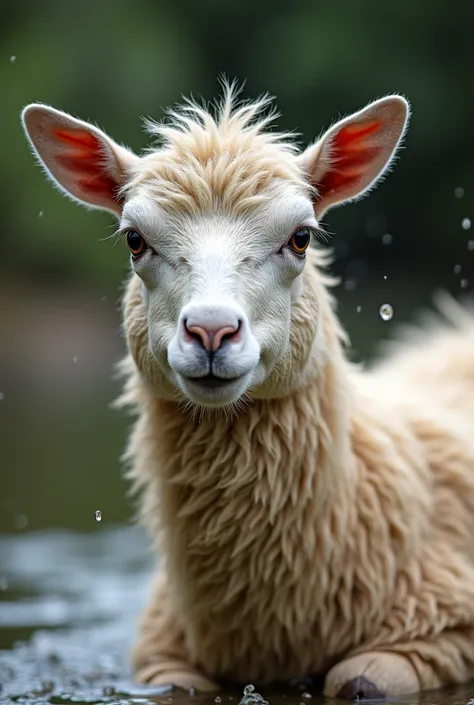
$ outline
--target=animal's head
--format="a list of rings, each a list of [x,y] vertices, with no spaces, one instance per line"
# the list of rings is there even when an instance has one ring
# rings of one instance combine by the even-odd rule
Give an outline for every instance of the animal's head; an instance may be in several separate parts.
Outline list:
[[[229,89],[216,117],[190,102],[181,111],[172,113],[169,124],[148,124],[149,131],[161,139],[161,144],[140,157],[115,142],[98,128],[45,105],[31,104],[21,113],[24,127],[33,149],[51,180],[73,199],[90,207],[111,211],[119,220],[119,231],[130,249],[136,307],[135,314],[141,321],[140,336],[129,334],[130,349],[142,373],[169,394],[178,389],[189,402],[206,407],[224,407],[239,400],[246,392],[263,388],[288,352],[292,317],[306,286],[304,272],[310,240],[318,233],[318,222],[329,207],[358,198],[376,184],[389,165],[407,126],[408,104],[401,96],[387,96],[335,124],[314,143],[301,152],[288,136],[265,130],[272,117],[260,116],[269,99],[234,107],[234,95]]]

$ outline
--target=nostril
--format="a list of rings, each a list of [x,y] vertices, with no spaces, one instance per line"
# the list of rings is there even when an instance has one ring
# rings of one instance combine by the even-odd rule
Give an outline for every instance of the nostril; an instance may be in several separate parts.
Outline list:
[[[227,340],[232,341],[236,341],[240,333],[242,322],[243,321],[239,320],[236,327],[228,326],[228,332],[223,332],[221,339],[221,341]],[[223,329],[224,331],[227,329]]]
[[[189,342],[196,341],[201,345],[209,352],[215,352],[221,346],[224,341],[235,342],[239,340],[242,327],[242,320],[239,319],[236,324],[234,323],[222,326],[199,325],[193,323],[189,326],[190,320],[184,317],[183,322],[184,333]]]
[[[237,342],[240,336],[241,323],[240,319],[236,324],[225,326],[215,331],[212,341],[212,350],[215,351],[222,345],[223,341]]]
[[[212,339],[207,330],[203,327],[198,325],[194,325],[188,326],[188,320],[184,318],[184,323],[185,333],[187,337],[195,340],[201,344],[206,350],[211,350],[211,341]]]

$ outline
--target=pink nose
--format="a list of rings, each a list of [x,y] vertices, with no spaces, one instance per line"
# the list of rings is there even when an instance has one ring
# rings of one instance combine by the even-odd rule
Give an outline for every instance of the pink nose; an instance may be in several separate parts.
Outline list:
[[[208,324],[206,326],[200,325],[195,325],[187,326],[187,322],[185,319],[184,326],[187,334],[198,340],[208,352],[216,352],[224,339],[237,342],[241,326],[240,322],[236,325],[228,325],[221,327],[213,327]]]

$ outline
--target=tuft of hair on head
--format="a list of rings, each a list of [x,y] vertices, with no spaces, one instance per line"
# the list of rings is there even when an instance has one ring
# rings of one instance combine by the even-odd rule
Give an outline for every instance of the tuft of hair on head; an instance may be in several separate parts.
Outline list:
[[[156,139],[156,144],[148,149],[149,153],[155,151],[156,147],[176,146],[187,133],[195,138],[203,137],[205,132],[209,141],[228,140],[239,135],[263,137],[266,143],[287,143],[286,146],[290,151],[297,152],[299,147],[293,143],[298,133],[290,131],[282,132],[270,129],[281,115],[274,104],[275,97],[266,92],[256,99],[238,100],[244,88],[236,80],[230,81],[222,77],[222,96],[209,105],[203,99],[200,104],[194,97],[183,96],[181,104],[167,110],[163,121],[156,121],[148,117],[144,119],[145,130]]]
[[[125,187],[125,194],[141,185],[149,186],[151,196],[164,208],[175,208],[192,213],[214,209],[216,205],[223,210],[242,213],[266,200],[265,188],[275,179],[290,181],[307,194],[313,191],[296,161],[299,149],[295,141],[296,133],[278,131],[272,128],[278,115],[271,95],[265,94],[256,100],[238,101],[241,87],[235,82],[225,82],[222,97],[211,106],[200,104],[192,98],[186,98],[182,104],[167,111],[163,120],[158,122],[148,118],[144,119],[146,131],[155,139],[151,147],[146,150],[141,169]]]

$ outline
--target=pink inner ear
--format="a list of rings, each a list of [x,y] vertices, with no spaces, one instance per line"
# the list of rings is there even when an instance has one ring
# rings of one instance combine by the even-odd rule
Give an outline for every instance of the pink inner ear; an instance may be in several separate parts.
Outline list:
[[[334,135],[331,144],[331,167],[323,176],[318,186],[321,195],[335,190],[345,191],[350,187],[354,187],[362,177],[366,169],[376,158],[382,150],[382,146],[368,145],[368,138],[378,132],[383,125],[379,120],[347,125]]]
[[[108,175],[104,167],[104,161],[103,146],[96,136],[84,130],[70,130],[58,129],[53,131],[54,136],[59,140],[72,148],[66,152],[56,155],[56,161],[61,167],[70,173],[74,180],[79,191],[85,196],[95,198],[100,197],[105,199],[118,201],[116,194],[117,185],[113,178]]]

